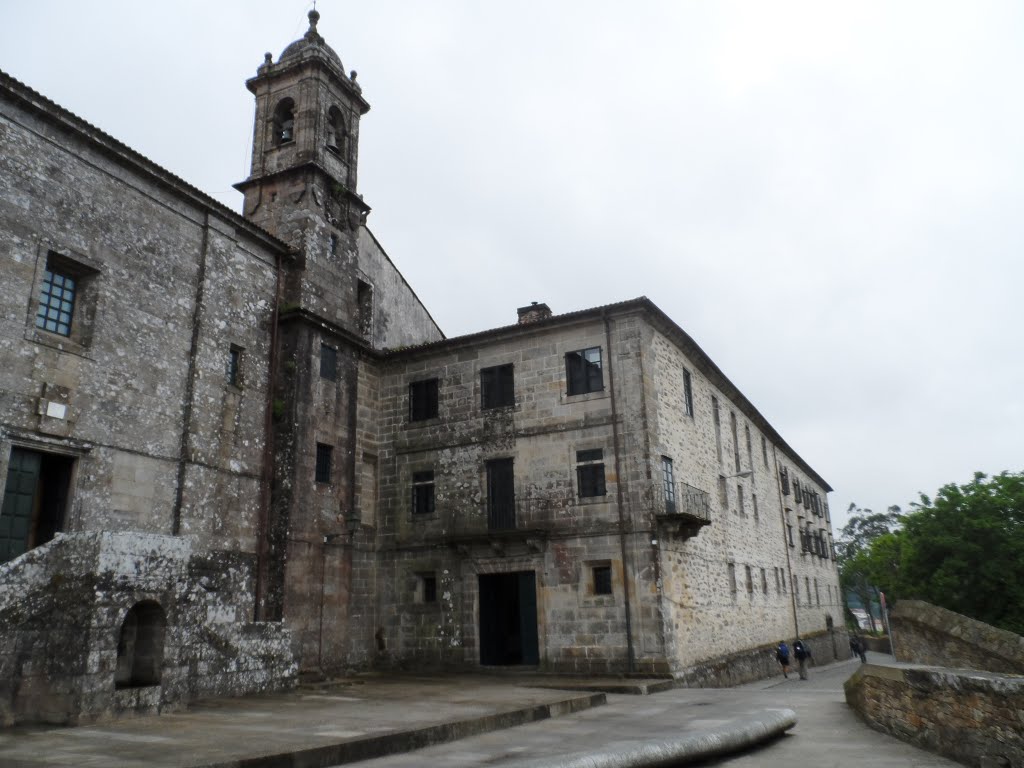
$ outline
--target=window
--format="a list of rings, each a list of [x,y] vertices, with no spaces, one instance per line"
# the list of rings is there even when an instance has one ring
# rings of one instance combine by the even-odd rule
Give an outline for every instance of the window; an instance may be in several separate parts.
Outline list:
[[[738,503],[737,505],[739,514],[742,516],[746,516],[745,503],[744,489],[742,485],[737,484],[737,491]]]
[[[796,574],[792,574],[793,586],[793,590],[795,599],[799,602],[799,580]]]
[[[724,476],[720,476],[718,482],[719,507],[723,512],[728,510],[728,501],[727,480]]]
[[[789,547],[795,547],[793,532],[793,527],[791,524],[787,524]]]
[[[760,568],[761,579],[762,593],[767,594],[768,592],[768,586],[766,572],[766,568]]]
[[[810,587],[810,578],[805,576],[805,589],[807,596],[807,605],[810,606],[812,605],[812,599]]]
[[[814,579],[814,584],[815,602],[817,607],[821,606],[819,587],[819,583],[817,578]]]
[[[273,142],[274,146],[279,146],[293,141],[294,137],[294,101],[290,98],[286,98],[279,102],[275,110],[273,120]]]
[[[510,530],[516,528],[513,458],[490,460],[486,463],[487,486],[488,522],[488,530]]]
[[[783,495],[790,495],[790,485],[789,481],[788,470],[783,466],[780,470],[780,478],[782,489]]]
[[[316,455],[315,478],[317,483],[331,483],[332,458],[333,447],[325,444],[317,443],[316,448]]]
[[[333,381],[337,381],[337,349],[322,343],[320,357],[320,377]]]
[[[675,510],[675,495],[674,476],[672,459],[663,455],[662,460],[663,488],[667,514],[674,514]]]
[[[683,371],[683,390],[685,415],[692,418],[694,415],[693,401],[692,384],[692,378],[690,372],[684,368]]]
[[[763,459],[763,463],[766,468],[768,467],[768,457],[766,437],[762,435],[761,440],[762,453]]]
[[[438,416],[438,378],[409,383],[410,422],[434,418]]]
[[[730,425],[732,440],[734,451],[734,457],[735,471],[740,473],[740,453],[737,422],[735,412],[730,411]]]
[[[753,513],[755,520],[759,519],[759,511],[757,494],[752,492],[751,497]]]
[[[776,594],[781,593],[780,572],[778,567],[773,568],[776,588]]]
[[[40,301],[36,317],[36,327],[70,338],[77,285],[76,280],[71,274],[54,269],[48,260],[40,295]]]
[[[577,463],[577,480],[579,497],[602,497],[606,495],[605,472],[602,449],[578,450],[576,455]]]
[[[611,571],[610,565],[601,565],[592,567],[593,591],[593,595],[609,595],[613,594],[612,586]]]
[[[577,351],[566,353],[567,395],[576,395],[599,391],[603,391],[603,374],[600,346]]]
[[[414,515],[433,515],[435,510],[435,493],[434,474],[433,470],[413,472],[412,479],[412,511]]]
[[[713,396],[712,401],[713,420],[715,432],[716,446],[717,455],[720,465],[722,461],[721,421],[719,404],[717,398]]]
[[[752,595],[754,590],[753,584],[752,571],[752,567],[748,565],[745,566],[746,588],[747,592]]]
[[[329,254],[332,256],[337,256],[338,252],[339,239],[337,235],[332,233],[329,237]]]
[[[735,563],[728,563],[727,569],[730,590],[734,595],[737,591],[737,587],[735,571]]]
[[[749,425],[745,425],[745,439],[748,456],[748,462],[753,474],[752,442],[751,433]]]
[[[326,130],[326,139],[325,144],[327,149],[345,159],[347,155],[347,145],[348,133],[346,124],[343,116],[341,112],[336,106],[332,106],[328,111],[328,116]]]
[[[794,478],[793,481],[793,492],[795,503],[799,505],[803,503],[803,498],[800,483],[798,479]]]
[[[243,349],[235,345],[231,345],[229,351],[226,374],[227,382],[230,386],[241,387],[241,366]]]
[[[418,575],[420,598],[420,602],[425,603],[433,603],[437,601],[437,576],[433,573],[423,573]]]
[[[512,363],[480,369],[481,393],[481,409],[489,409],[514,405],[514,367]]]

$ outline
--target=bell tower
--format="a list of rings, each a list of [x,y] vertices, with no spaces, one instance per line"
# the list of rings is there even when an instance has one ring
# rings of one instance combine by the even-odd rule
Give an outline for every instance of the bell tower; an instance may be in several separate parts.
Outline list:
[[[245,83],[256,99],[251,170],[249,178],[235,185],[244,195],[244,215],[302,252],[310,259],[317,260],[325,244],[332,244],[337,256],[337,240],[332,241],[327,229],[337,230],[335,237],[357,230],[370,210],[357,193],[359,120],[370,108],[353,71],[346,76],[340,57],[316,30],[320,15],[315,9],[308,14],[309,28],[303,37],[287,46],[276,63],[268,52],[256,75]],[[323,234],[323,244],[311,240]]]
[[[269,52],[246,86],[255,96],[255,119],[250,177],[235,186],[244,194],[244,215],[291,246],[294,254],[282,264],[277,311],[272,397],[269,407],[274,476],[258,554],[258,614],[265,620],[284,620],[296,634],[301,668],[336,669],[371,645],[372,626],[361,614],[350,620],[349,605],[368,605],[373,596],[359,591],[367,588],[352,583],[352,573],[365,573],[374,566],[371,553],[343,544],[374,533],[361,531],[356,495],[358,458],[363,452],[358,424],[359,382],[372,332],[373,280],[361,252],[368,238],[361,232],[369,209],[357,192],[359,119],[370,110],[354,72],[346,75],[339,56],[316,30],[320,15],[313,10],[305,36],[287,46],[276,63]],[[334,591],[325,597],[324,583]]]

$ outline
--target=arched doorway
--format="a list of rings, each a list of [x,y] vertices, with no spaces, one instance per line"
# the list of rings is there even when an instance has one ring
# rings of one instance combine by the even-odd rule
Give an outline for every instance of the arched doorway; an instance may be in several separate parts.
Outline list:
[[[157,602],[148,600],[138,603],[129,610],[122,624],[117,649],[117,665],[115,673],[115,688],[123,688],[160,685],[166,629],[166,618],[163,610]]]

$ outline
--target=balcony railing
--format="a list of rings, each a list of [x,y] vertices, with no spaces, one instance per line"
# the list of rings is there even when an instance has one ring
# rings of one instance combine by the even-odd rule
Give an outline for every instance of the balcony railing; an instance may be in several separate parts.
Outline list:
[[[411,528],[400,538],[407,539],[411,534],[420,541],[499,540],[521,538],[543,538],[549,535],[570,535],[613,534],[621,529],[616,495],[581,498],[570,492],[556,491],[517,496],[497,503],[437,501],[437,516],[416,525],[417,534]],[[623,503],[634,510],[629,526],[634,529],[646,528],[644,520],[648,514],[665,524],[677,527],[681,535],[692,536],[711,521],[709,496],[706,492],[683,483],[676,484],[673,493],[667,497],[661,484],[651,482],[624,496]]]
[[[652,483],[651,494],[653,512],[660,522],[678,524],[678,532],[688,537],[698,534],[700,529],[711,522],[711,506],[709,493],[680,481],[668,487],[663,483]]]

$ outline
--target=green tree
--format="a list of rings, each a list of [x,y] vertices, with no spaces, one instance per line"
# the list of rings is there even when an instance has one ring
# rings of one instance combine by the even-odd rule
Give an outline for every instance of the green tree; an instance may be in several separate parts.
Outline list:
[[[903,515],[899,506],[890,506],[885,513],[876,513],[869,509],[862,509],[852,502],[847,510],[851,517],[841,531],[836,546],[836,554],[839,567],[840,584],[845,592],[849,591],[856,595],[868,614],[872,632],[878,631],[871,605],[879,598],[873,572],[879,564],[873,562],[871,555],[872,543],[883,537],[891,535],[899,528]]]
[[[977,472],[972,481],[964,485],[949,484],[940,489],[933,500],[922,494],[919,502],[904,519],[897,547],[883,538],[873,543],[868,573],[880,583],[887,583],[901,597],[918,598],[1019,634],[1024,634],[1024,473],[1004,472],[991,478]],[[891,581],[881,564],[895,555],[898,565]],[[874,553],[874,546],[884,547],[886,552]]]

